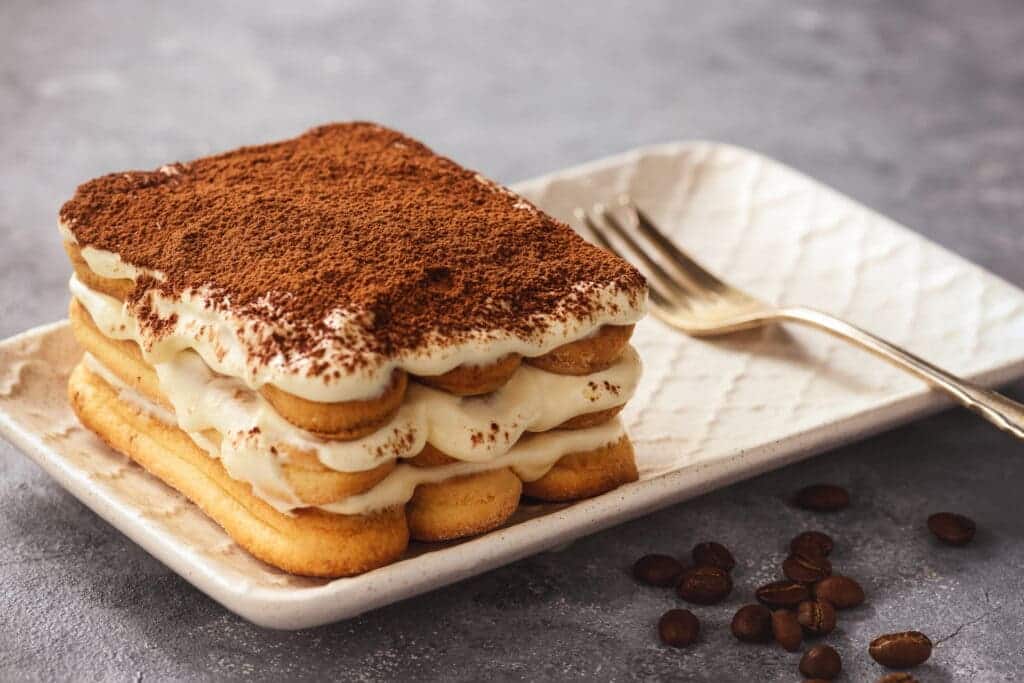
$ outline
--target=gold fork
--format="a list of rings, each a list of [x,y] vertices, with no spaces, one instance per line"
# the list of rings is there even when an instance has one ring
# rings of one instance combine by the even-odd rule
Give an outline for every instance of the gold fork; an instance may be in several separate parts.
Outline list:
[[[629,261],[617,244],[622,245],[635,256],[648,279],[652,312],[663,322],[692,336],[711,337],[781,322],[793,322],[813,327],[850,342],[927,382],[1005,431],[1024,440],[1024,406],[996,392],[962,379],[875,335],[831,315],[805,307],[777,307],[761,301],[719,279],[674,245],[628,197],[619,197],[617,212],[602,204],[595,205],[592,215],[579,207],[573,213],[601,246]],[[626,213],[631,217],[632,230],[628,230],[615,214]]]

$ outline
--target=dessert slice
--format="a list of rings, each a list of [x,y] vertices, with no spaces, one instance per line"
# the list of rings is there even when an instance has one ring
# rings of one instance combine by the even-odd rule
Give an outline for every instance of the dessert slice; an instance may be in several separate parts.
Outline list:
[[[442,540],[480,533],[504,523],[525,495],[558,502],[595,495],[637,478],[631,446],[616,416],[635,390],[642,365],[628,340],[645,304],[646,283],[629,264],[581,240],[571,229],[513,193],[396,132],[367,122],[322,126],[292,140],[238,150],[152,171],[113,174],[84,183],[61,210],[61,230],[72,265],[71,327],[86,353],[69,381],[72,405],[85,426],[196,503],[243,547],[270,564],[295,573],[334,577],[366,571],[401,557],[409,539]]]

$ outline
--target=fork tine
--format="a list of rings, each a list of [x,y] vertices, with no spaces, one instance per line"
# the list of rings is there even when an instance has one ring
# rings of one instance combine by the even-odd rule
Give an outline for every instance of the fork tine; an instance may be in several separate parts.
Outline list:
[[[603,248],[622,257],[607,239],[604,233],[599,230],[587,212],[581,208],[576,208],[573,213],[576,219],[584,226],[591,237]]]
[[[648,291],[651,302],[655,308],[663,310],[666,315],[675,308],[677,311],[680,306],[685,306],[685,301],[678,304],[674,304],[659,290],[657,286],[648,283]]]
[[[574,209],[574,215],[586,229],[599,245],[614,254],[627,261],[626,256],[609,240],[603,228],[599,227],[587,212],[581,208]],[[648,285],[651,302],[655,307],[669,311],[687,306],[687,299],[683,297],[673,297],[661,290],[652,280]],[[662,270],[662,275],[666,277],[668,282],[673,282]]]
[[[637,227],[654,245],[663,257],[679,271],[679,275],[686,277],[702,287],[718,291],[728,288],[726,284],[716,276],[705,269],[677,247],[659,230],[655,226],[652,220],[628,197],[624,197],[619,200],[623,207],[628,208],[635,218]]]
[[[599,212],[606,223],[616,235],[641,262],[653,277],[658,280],[664,289],[675,294],[685,302],[692,294],[675,278],[665,271],[663,267],[649,256],[644,249],[640,247],[634,239],[613,214],[608,211],[603,205],[595,206],[595,210]],[[620,253],[621,257],[626,258]]]

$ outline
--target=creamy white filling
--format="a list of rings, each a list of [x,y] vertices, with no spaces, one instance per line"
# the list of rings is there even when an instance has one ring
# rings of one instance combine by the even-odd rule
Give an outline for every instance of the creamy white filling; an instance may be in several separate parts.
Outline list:
[[[458,463],[437,467],[417,467],[401,463],[383,480],[367,492],[321,507],[326,510],[341,514],[359,514],[366,511],[381,509],[410,500],[417,485],[442,481],[450,478],[509,466],[523,481],[534,481],[542,477],[563,457],[573,453],[590,451],[615,443],[625,435],[621,421],[616,418],[599,426],[580,430],[558,430],[528,435],[515,444],[507,453],[487,463]]]
[[[212,373],[195,353],[186,350],[167,362],[154,365],[163,391],[174,408],[179,426],[192,433],[214,428],[224,436],[220,450],[225,461],[247,461],[254,452],[268,451],[283,443],[314,454],[325,467],[342,472],[366,471],[395,458],[413,457],[428,443],[452,457],[467,462],[487,462],[509,451],[525,432],[545,432],[578,415],[623,405],[633,393],[640,373],[639,355],[631,348],[614,368],[584,377],[559,376],[532,368],[521,368],[505,386],[488,396],[461,398],[417,384],[411,384],[397,415],[389,424],[364,438],[348,441],[326,440],[286,422],[261,395],[245,387],[241,382]]]
[[[389,360],[369,353],[364,356],[369,363],[339,372],[312,371],[315,363],[325,362],[337,368],[360,351],[361,328],[356,324],[359,312],[336,310],[323,321],[328,328],[338,333],[337,338],[325,338],[314,350],[290,357],[278,354],[270,358],[258,358],[250,350],[264,347],[271,336],[290,332],[281,323],[274,325],[259,320],[234,317],[212,304],[214,297],[207,291],[193,289],[171,300],[154,291],[149,292],[151,306],[164,318],[176,322],[157,339],[132,325],[131,337],[146,349],[152,362],[164,361],[184,348],[192,348],[218,373],[242,379],[252,390],[269,383],[289,393],[312,401],[337,402],[378,396],[385,390],[396,367],[421,376],[440,375],[460,365],[486,365],[512,352],[535,358],[564,344],[586,337],[602,326],[635,324],[643,315],[643,304],[637,305],[628,294],[608,285],[581,282],[577,289],[596,300],[595,309],[604,312],[584,320],[568,311],[555,311],[545,322],[544,332],[529,340],[495,330],[455,344],[437,342],[417,351],[409,351]],[[137,268],[124,262],[118,254],[86,246],[80,253],[92,271],[103,277],[135,279],[143,273],[164,280],[164,273]],[[64,238],[74,243],[74,236],[66,226],[60,225]],[[78,297],[81,283],[72,277],[71,290]]]
[[[159,362],[143,349],[157,374],[162,391],[174,408],[178,426],[191,433],[214,429],[222,435],[221,456],[226,463],[248,460],[254,452],[268,452],[281,443],[315,454],[325,467],[344,472],[366,471],[396,457],[413,457],[428,443],[457,460],[485,463],[507,452],[525,432],[545,432],[577,416],[621,406],[632,397],[643,369],[637,352],[630,346],[615,365],[603,371],[582,376],[557,375],[523,364],[503,387],[490,394],[474,397],[460,397],[413,382],[409,386],[401,407],[390,423],[366,437],[349,441],[328,440],[300,429],[283,419],[264,397],[239,380],[214,373],[196,353],[185,350]],[[72,290],[102,333],[112,338],[136,340],[134,320],[116,299],[95,291],[73,278]]]
[[[83,259],[96,274],[103,273],[103,277],[118,279],[137,279],[142,272],[134,266],[123,261],[120,255],[115,253],[90,247],[85,247],[80,250]],[[164,274],[154,272],[152,276],[161,281],[165,279]]]
[[[418,485],[443,481],[450,478],[509,466],[523,481],[534,481],[548,472],[560,458],[572,453],[594,450],[616,442],[625,435],[620,420],[615,419],[595,427],[578,430],[559,430],[525,436],[504,454],[484,462],[463,462],[423,468],[401,463],[383,480],[367,492],[346,498],[342,501],[316,507],[339,514],[362,514],[407,503]],[[170,413],[129,387],[91,355],[86,353],[85,360],[88,367],[117,390],[121,399],[137,407],[161,422],[181,428],[204,450],[212,457],[220,458],[229,476],[251,484],[255,494],[280,511],[287,512],[306,505],[293,492],[280,467],[284,458],[269,451],[242,452],[223,448],[223,439],[220,447],[206,436],[183,425],[179,416]]]

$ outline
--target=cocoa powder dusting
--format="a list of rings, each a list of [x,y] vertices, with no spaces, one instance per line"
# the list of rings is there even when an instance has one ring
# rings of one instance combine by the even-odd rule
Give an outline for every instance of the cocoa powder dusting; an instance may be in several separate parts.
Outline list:
[[[646,289],[641,275],[624,261],[583,241],[567,225],[543,213],[518,196],[395,131],[359,122],[322,126],[291,140],[241,149],[150,172],[135,171],[108,175],[83,183],[59,213],[80,244],[118,253],[127,264],[164,273],[166,280],[142,277],[129,297],[144,326],[157,336],[174,322],[159,318],[147,303],[150,290],[172,297],[203,288],[212,309],[256,323],[269,323],[271,330],[252,353],[268,357],[278,354],[311,358],[311,374],[325,372],[338,358],[322,358],[322,341],[348,348],[347,370],[375,355],[384,357],[432,343],[453,343],[475,334],[505,332],[528,338],[543,330],[544,319],[557,311],[587,320],[599,313],[593,290],[613,286],[638,306]],[[346,325],[332,324],[328,315],[341,309],[353,317]]]

